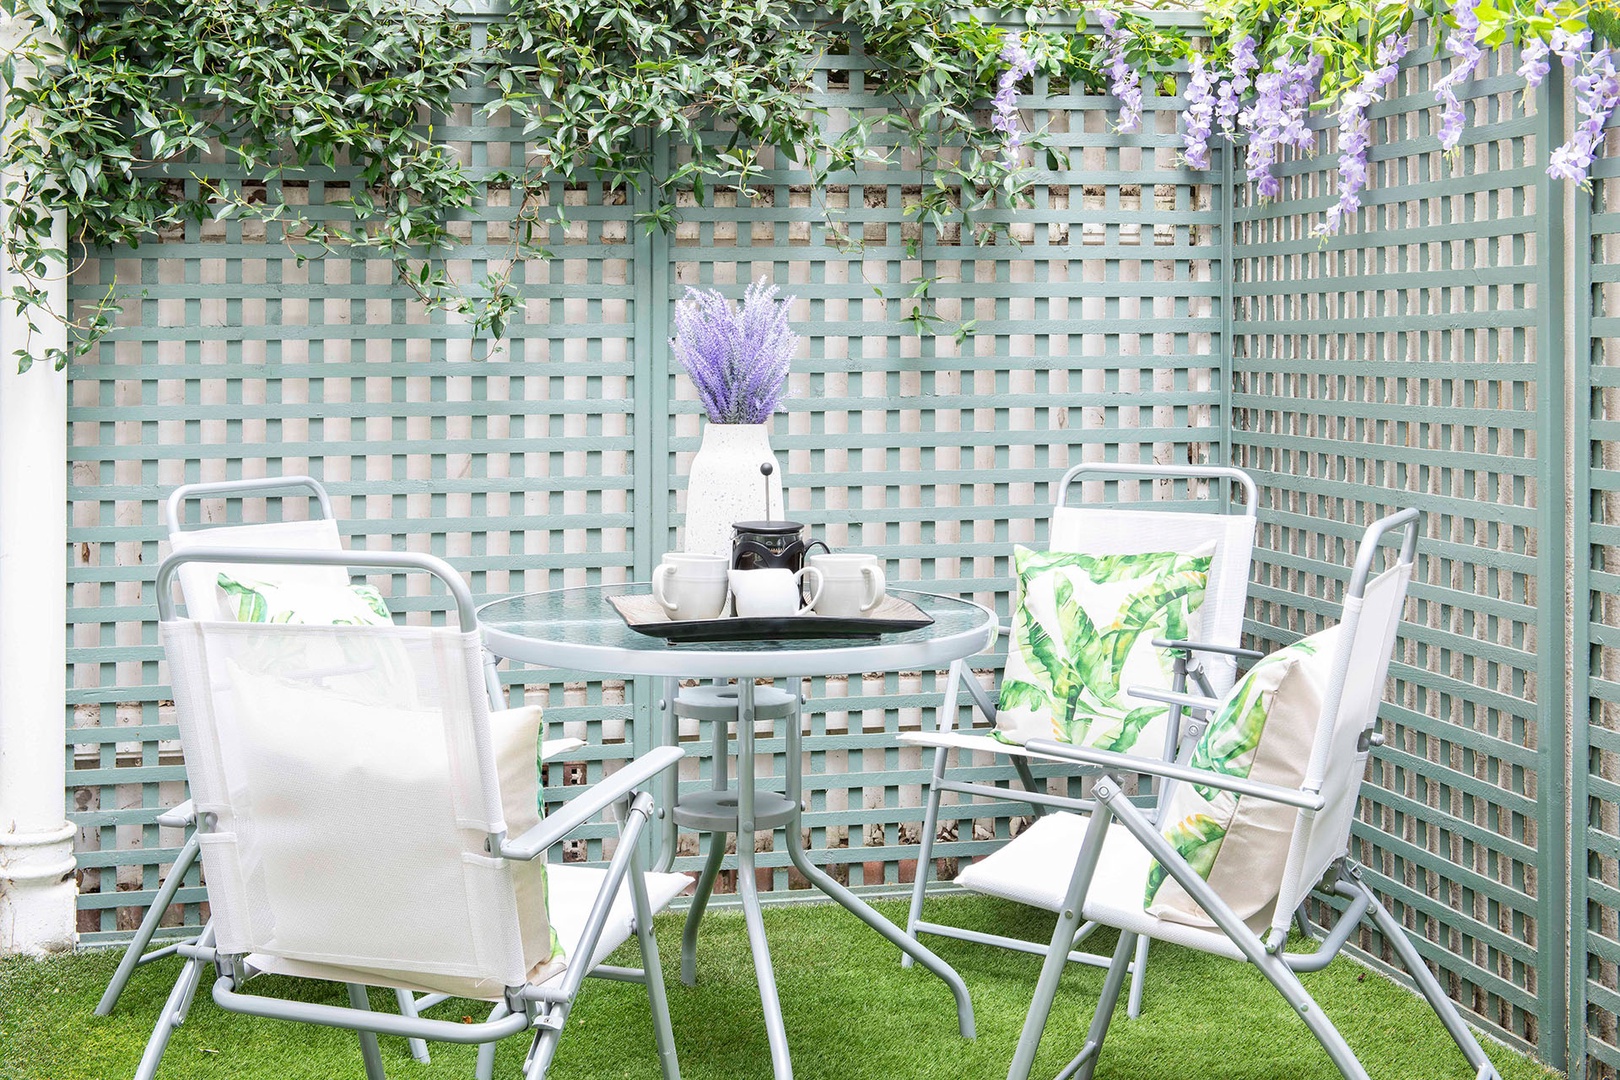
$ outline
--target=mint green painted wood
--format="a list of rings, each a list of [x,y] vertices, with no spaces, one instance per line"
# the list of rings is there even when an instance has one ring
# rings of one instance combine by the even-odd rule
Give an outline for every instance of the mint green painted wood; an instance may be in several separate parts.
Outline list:
[[[1620,919],[1620,743],[1620,537],[1620,460],[1614,449],[1620,367],[1616,343],[1620,325],[1620,262],[1615,259],[1620,222],[1614,197],[1620,189],[1620,162],[1608,157],[1594,164],[1589,195],[1575,197],[1573,254],[1574,348],[1573,564],[1574,630],[1571,671],[1574,694],[1570,778],[1571,952],[1569,1056],[1573,1069],[1578,1062],[1591,1080],[1611,1080],[1620,1075],[1620,991],[1620,950],[1615,941]]]
[[[347,545],[426,550],[452,560],[480,595],[646,577],[683,522],[685,472],[701,434],[696,401],[665,346],[673,306],[689,283],[735,296],[762,273],[793,295],[804,345],[771,440],[785,468],[788,512],[839,546],[882,554],[892,575],[1007,608],[1012,544],[1042,544],[1052,481],[1079,459],[1231,462],[1256,472],[1265,490],[1250,627],[1261,644],[1314,629],[1362,523],[1392,503],[1421,505],[1429,519],[1368,810],[1356,834],[1377,883],[1478,1021],[1548,1058],[1620,1069],[1617,836],[1620,609],[1620,524],[1608,507],[1620,473],[1605,455],[1620,431],[1608,402],[1620,380],[1606,343],[1620,327],[1602,242],[1576,290],[1576,331],[1592,341],[1571,462],[1601,495],[1575,516],[1577,595],[1593,599],[1593,619],[1573,619],[1575,691],[1594,717],[1572,733],[1574,969],[1564,972],[1562,609],[1562,499],[1561,371],[1545,342],[1560,340],[1556,192],[1541,172],[1556,96],[1525,115],[1509,61],[1464,88],[1475,114],[1462,164],[1439,162],[1429,45],[1417,46],[1394,99],[1375,109],[1374,177],[1360,221],[1324,245],[1307,231],[1333,197],[1332,154],[1281,166],[1290,194],[1270,207],[1246,199],[1239,158],[1198,176],[1175,166],[1177,99],[1149,97],[1143,135],[1112,133],[1113,99],[1040,85],[1020,105],[1071,157],[1070,168],[1040,178],[1032,207],[1007,215],[1022,243],[984,246],[921,228],[904,208],[927,178],[913,168],[862,168],[813,193],[801,162],[775,161],[751,200],[716,191],[668,236],[638,226],[648,195],[553,180],[540,196],[568,218],[543,230],[554,259],[528,261],[513,274],[525,301],[497,357],[479,360],[463,333],[405,301],[385,262],[333,255],[300,262],[278,237],[231,220],[130,250],[90,252],[72,295],[97,298],[117,273],[121,328],[75,371],[70,492],[69,812],[81,830],[83,940],[110,943],[128,931],[180,844],[152,820],[185,793],[147,581],[163,550],[158,500],[183,481],[309,470],[331,489]],[[805,681],[806,825],[817,860],[865,890],[898,887],[921,827],[922,755],[895,746],[894,732],[933,723],[942,678],[930,671]],[[502,679],[589,745],[548,772],[553,791],[594,779],[649,744],[654,686],[519,669]],[[525,153],[521,130],[482,119],[472,92],[436,126],[485,177]],[[465,279],[506,260],[516,208],[498,191],[468,214],[454,270]],[[820,63],[818,102],[855,113],[887,107],[860,50]],[[940,859],[974,858],[1014,822],[971,806],[943,817]],[[967,339],[911,333],[908,298],[921,278],[947,321],[976,320]],[[275,502],[217,499],[198,510],[217,522],[278,518]],[[350,173],[310,175],[311,214],[337,216]],[[1617,170],[1601,162],[1595,206],[1576,205],[1600,238],[1620,233],[1605,200]],[[405,620],[439,619],[444,605],[377,578]],[[835,243],[817,200],[849,201],[837,221],[861,246]],[[782,899],[792,890],[785,855],[759,854]],[[602,826],[569,855],[599,861],[611,829]],[[180,893],[183,921],[196,924],[203,891],[193,880]],[[1006,783],[1012,772],[985,760],[971,778]],[[763,761],[785,750],[779,731],[758,741]],[[682,787],[707,787],[703,763],[691,760]],[[658,144],[661,172],[678,165],[679,148]],[[1135,491],[1173,507],[1186,491]],[[675,867],[696,869],[695,848],[682,848]]]
[[[1249,629],[1268,647],[1316,629],[1342,585],[1336,567],[1362,523],[1401,505],[1425,511],[1424,539],[1383,717],[1389,742],[1375,756],[1356,840],[1379,891],[1417,935],[1419,948],[1478,1020],[1556,1064],[1565,1060],[1564,683],[1564,450],[1560,343],[1563,296],[1559,189],[1544,176],[1549,126],[1561,109],[1556,94],[1524,114],[1512,57],[1490,57],[1482,77],[1462,87],[1472,113],[1459,162],[1441,161],[1431,80],[1440,72],[1429,31],[1421,27],[1393,97],[1373,109],[1372,182],[1357,220],[1325,243],[1308,235],[1336,194],[1336,158],[1330,153],[1283,165],[1284,198],[1265,206],[1240,185],[1235,213],[1232,426],[1233,463],[1253,471],[1264,492]]]

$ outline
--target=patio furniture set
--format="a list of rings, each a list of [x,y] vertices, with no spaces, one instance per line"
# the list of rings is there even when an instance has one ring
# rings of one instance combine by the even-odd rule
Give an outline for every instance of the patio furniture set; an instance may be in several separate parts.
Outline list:
[[[1354,552],[1338,624],[1266,657],[1239,647],[1258,499],[1253,481],[1239,469],[1085,464],[1069,470],[1059,485],[1047,550],[1015,552],[1018,588],[1009,624],[969,600],[891,586],[927,623],[897,632],[673,642],[639,631],[615,604],[651,595],[645,583],[534,592],[477,605],[459,573],[432,555],[344,550],[325,489],[306,476],[185,486],[166,505],[172,553],[157,570],[158,611],[193,798],[163,821],[194,828],[97,1010],[108,1014],[137,965],[175,951],[186,959],[135,1075],[150,1079],[209,968],[214,1002],[228,1011],[357,1031],[368,1080],[384,1078],[377,1036],[405,1037],[424,1061],[432,1041],[481,1044],[476,1076],[493,1075],[495,1041],[528,1031],[527,1079],[544,1077],[587,974],[646,985],[663,1076],[680,1075],[651,917],[695,882],[670,870],[681,828],[711,837],[682,932],[680,978],[696,983],[698,930],[733,835],[741,896],[775,1077],[794,1074],[755,878],[756,837],[781,829],[797,872],[950,987],[962,1038],[976,1034],[968,981],[919,940],[939,934],[1044,956],[1008,1077],[1029,1077],[1061,976],[1071,961],[1107,969],[1090,1030],[1061,1076],[1091,1077],[1127,977],[1129,1016],[1142,1010],[1149,941],[1164,941],[1254,965],[1297,1012],[1347,1079],[1368,1074],[1297,977],[1326,966],[1370,915],[1481,1080],[1498,1075],[1400,926],[1360,877],[1349,835],[1418,543],[1418,512],[1409,508],[1369,524]],[[800,845],[804,762],[798,686],[807,677],[949,668],[937,728],[900,736],[933,756],[907,925],[894,926],[812,861]],[[545,738],[539,708],[507,708],[497,659],[617,678],[661,679],[655,747],[542,816],[539,765],[581,748],[580,739]],[[945,794],[1026,804],[1034,823],[956,878],[959,886],[1058,914],[1048,945],[989,935],[923,919],[935,837]],[[453,614],[445,626],[398,626],[375,590],[349,582],[354,571],[426,576],[448,593]],[[186,529],[190,499],[307,494],[309,519]],[[202,860],[212,919],[193,941],[144,951],[187,869]],[[619,834],[606,868],[558,861],[561,841],[606,810]],[[709,725],[709,790],[678,791],[681,718]],[[249,992],[259,972],[345,984],[348,1007]],[[1021,786],[999,786],[953,775],[954,754],[1005,755]],[[756,775],[758,724],[786,733],[780,791]],[[971,662],[1003,636],[1010,642],[999,694],[985,690]],[[448,997],[489,1001],[487,1020],[463,1024],[424,1015]],[[1087,781],[1056,794],[1031,766],[1064,766]],[[1303,905],[1316,892],[1341,912],[1329,929],[1310,925]],[[1164,505],[1127,496],[1145,482],[1175,486],[1188,497]],[[1098,927],[1119,931],[1109,956],[1078,951]],[[398,1015],[370,1010],[366,987],[393,989]],[[635,937],[641,967],[607,965],[609,954]],[[986,723],[955,727],[962,692]],[[1308,952],[1290,948],[1291,926],[1316,939]]]

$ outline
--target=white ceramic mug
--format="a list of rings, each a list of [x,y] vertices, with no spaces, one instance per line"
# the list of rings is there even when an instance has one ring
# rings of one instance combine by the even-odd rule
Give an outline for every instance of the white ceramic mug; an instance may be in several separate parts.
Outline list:
[[[862,553],[836,552],[810,555],[808,565],[820,571],[823,577],[823,588],[813,605],[818,616],[849,618],[869,616],[882,602],[886,594],[886,581],[881,562],[876,556]]]
[[[728,561],[723,555],[673,552],[665,555],[653,574],[652,591],[654,597],[672,620],[681,621],[715,619],[724,613],[728,592]]]
[[[792,616],[810,611],[822,592],[823,580],[821,572],[813,567],[806,567],[796,572],[783,568],[766,568],[729,571],[730,589],[738,618]],[[801,580],[807,576],[813,579],[813,592],[808,602],[802,601]]]

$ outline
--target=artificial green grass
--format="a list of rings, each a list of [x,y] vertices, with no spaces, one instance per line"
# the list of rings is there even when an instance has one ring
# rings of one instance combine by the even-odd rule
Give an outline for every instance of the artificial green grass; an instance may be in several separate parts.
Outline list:
[[[765,916],[796,1076],[805,1080],[892,1080],[1005,1077],[1041,959],[938,937],[925,940],[967,980],[977,1015],[978,1039],[960,1039],[949,990],[921,968],[901,969],[897,951],[836,905],[771,908]],[[1339,1075],[1303,1025],[1252,968],[1156,943],[1151,954],[1143,1016],[1126,1021],[1122,1001],[1098,1067],[1098,1080],[1336,1080]],[[110,1019],[91,1015],[119,955],[110,951],[35,961],[13,959],[0,963],[0,1077],[36,1080],[103,1080],[132,1076],[154,1018],[180,965],[173,957],[139,970]],[[678,982],[680,915],[660,916],[658,933],[683,1077],[693,1080],[749,1080],[771,1074],[753,966],[740,913],[718,910],[703,922],[697,987]],[[208,999],[206,978],[189,1020],[174,1036],[159,1076],[176,1080],[329,1080],[364,1077],[355,1036],[349,1032],[257,1020],[223,1012]],[[1377,1080],[1468,1080],[1472,1074],[1428,1007],[1410,992],[1342,958],[1305,982]],[[658,1078],[643,988],[591,979],[569,1021],[550,1078]],[[1079,1048],[1101,984],[1102,970],[1071,965],[1063,981],[1033,1075],[1051,1078]],[[1049,936],[1053,917],[1035,910],[977,897],[930,899],[930,918],[1040,940]],[[411,1061],[403,1039],[382,1038],[384,1062],[394,1080],[471,1079],[476,1048],[433,1043],[431,1065]],[[266,977],[255,982],[254,991],[347,1004],[343,988]],[[1504,1080],[1528,1080],[1556,1075],[1510,1049],[1486,1044]],[[518,1077],[527,1039],[519,1035],[499,1046],[496,1077]],[[429,1014],[441,1018],[482,1017],[487,1005],[450,1001]],[[878,904],[886,918],[904,919],[901,903]],[[392,1011],[391,995],[373,993],[374,1006]],[[618,959],[635,963],[632,945]]]

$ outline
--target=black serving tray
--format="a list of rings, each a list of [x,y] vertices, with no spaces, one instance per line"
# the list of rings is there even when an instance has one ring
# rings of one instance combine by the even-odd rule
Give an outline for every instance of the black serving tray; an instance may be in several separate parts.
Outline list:
[[[629,627],[637,632],[665,639],[670,643],[863,637],[921,629],[933,623],[933,618],[908,601],[888,595],[868,617],[826,617],[813,614],[769,617],[725,617],[707,620],[672,620],[651,595],[615,595],[608,598]]]

